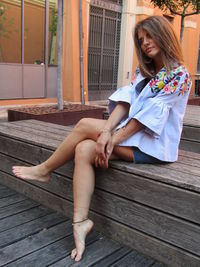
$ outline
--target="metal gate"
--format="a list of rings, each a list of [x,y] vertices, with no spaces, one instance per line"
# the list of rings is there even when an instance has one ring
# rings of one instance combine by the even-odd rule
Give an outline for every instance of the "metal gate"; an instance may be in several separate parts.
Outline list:
[[[117,85],[119,56],[120,36],[121,20],[122,0],[114,0],[106,1],[92,0],[90,8],[90,27],[89,34],[88,57],[88,80],[89,100],[102,100],[107,99],[110,94],[116,89]]]

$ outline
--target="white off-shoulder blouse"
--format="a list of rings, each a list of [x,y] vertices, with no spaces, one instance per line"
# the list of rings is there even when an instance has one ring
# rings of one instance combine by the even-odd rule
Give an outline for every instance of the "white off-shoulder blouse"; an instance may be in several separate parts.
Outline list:
[[[129,103],[130,107],[128,116],[117,126],[116,130],[125,126],[132,119],[136,119],[145,126],[143,130],[141,130],[119,144],[121,146],[135,146],[145,153],[163,161],[172,162],[176,161],[178,157],[178,148],[181,136],[184,115],[192,83],[191,80],[190,75],[184,66],[180,65],[176,65],[171,72],[166,72],[166,68],[163,68],[159,71],[155,77],[148,81],[145,87],[140,91],[140,86],[145,78],[141,74],[139,68],[137,68],[132,81],[130,85],[117,89],[109,98],[109,113],[111,113],[119,101]]]

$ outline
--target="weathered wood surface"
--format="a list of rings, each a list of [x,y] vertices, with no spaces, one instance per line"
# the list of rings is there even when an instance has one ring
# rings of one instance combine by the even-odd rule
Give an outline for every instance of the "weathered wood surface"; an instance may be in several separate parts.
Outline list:
[[[194,152],[199,153],[200,153],[200,106],[187,105],[186,113],[184,119],[184,125],[180,144],[180,148],[185,150]]]
[[[187,125],[196,127],[200,127],[200,106],[191,105],[187,105],[186,112],[184,118],[184,125]]]
[[[171,266],[200,266],[200,260],[200,166],[200,154],[186,152],[180,150],[178,162],[173,164],[159,165],[135,165],[131,163],[117,162],[111,162],[111,168],[105,171],[97,169],[96,176],[96,188],[91,207],[90,216],[94,219],[98,229],[103,231],[110,236],[128,244],[139,251],[163,261]],[[12,165],[34,165],[48,158],[58,145],[71,130],[72,128],[35,121],[20,121],[18,122],[0,124],[0,179],[2,183],[48,206],[65,214],[72,215],[72,189],[73,161],[67,164],[53,173],[51,181],[47,184],[25,182],[13,177],[11,170]]]
[[[70,258],[71,251],[74,247],[74,242],[72,232],[71,220],[58,213],[43,206],[37,203],[38,207],[32,208],[28,207],[26,202],[26,210],[16,213],[10,214],[6,218],[0,219],[0,266],[18,267],[25,266],[35,266],[39,267],[50,266],[78,266]],[[92,231],[86,239],[86,252],[82,260],[78,265],[83,267],[88,266],[112,266],[112,264],[116,264],[119,266],[143,266],[145,262],[145,266],[149,267],[153,264],[162,264],[155,260],[128,248],[123,246],[119,243],[110,239],[104,237],[102,234]],[[7,208],[14,207],[12,210],[15,210],[15,205],[13,202],[12,196],[7,197],[7,199],[12,199],[11,201],[5,202],[0,209],[0,211]],[[17,202],[25,202],[24,196],[15,192],[15,198]],[[3,191],[0,191],[0,199],[4,199],[4,195]],[[33,206],[36,205],[34,201],[27,199]],[[0,188],[6,189],[5,187],[0,185]]]

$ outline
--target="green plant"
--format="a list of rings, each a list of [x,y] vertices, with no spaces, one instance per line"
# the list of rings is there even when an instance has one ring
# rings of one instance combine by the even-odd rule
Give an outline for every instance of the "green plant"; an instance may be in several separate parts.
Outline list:
[[[170,10],[171,14],[181,16],[181,23],[180,36],[180,40],[182,43],[184,25],[184,21],[185,17],[194,15],[200,13],[200,0],[151,0],[151,1],[154,5],[155,6],[159,7],[161,10],[165,11]]]
[[[9,18],[8,18],[6,13],[7,13],[8,8],[9,7],[4,4],[0,3],[0,39],[4,38],[9,39],[12,33],[14,32],[18,32],[18,30],[14,28],[14,26],[15,22],[13,17]],[[0,60],[3,61],[3,58],[1,44],[0,47]]]
[[[52,13],[51,24],[49,28],[49,31],[53,34],[51,35],[55,36],[57,35],[57,31],[58,17],[58,11],[54,9],[53,8]]]

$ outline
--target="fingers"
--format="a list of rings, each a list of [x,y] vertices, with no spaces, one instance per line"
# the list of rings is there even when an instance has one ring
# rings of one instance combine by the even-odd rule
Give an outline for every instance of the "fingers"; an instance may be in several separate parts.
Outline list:
[[[95,166],[96,168],[100,167],[104,169],[108,168],[108,158],[104,159],[106,160],[99,158],[97,155],[95,158]]]

